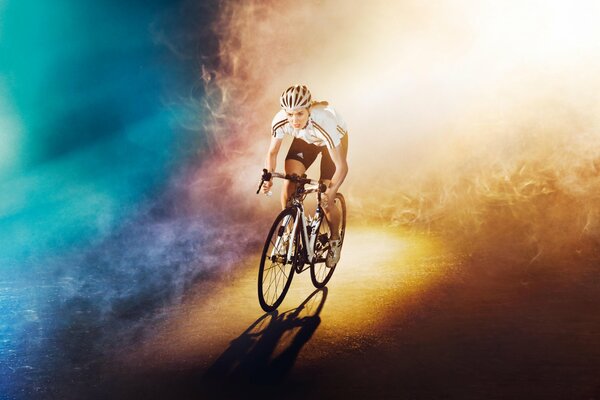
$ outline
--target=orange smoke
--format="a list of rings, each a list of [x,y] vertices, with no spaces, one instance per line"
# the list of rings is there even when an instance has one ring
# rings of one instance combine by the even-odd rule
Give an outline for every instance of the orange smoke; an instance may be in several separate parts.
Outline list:
[[[461,0],[427,3],[419,1],[355,3],[328,1],[253,1],[224,3],[222,15],[215,27],[220,36],[220,69],[212,72],[210,86],[218,88],[222,101],[215,109],[210,127],[221,150],[214,153],[218,179],[227,182],[228,193],[246,207],[277,208],[277,200],[259,201],[252,195],[270,138],[269,124],[278,107],[278,94],[291,83],[306,83],[316,98],[330,101],[348,121],[350,136],[349,175],[343,189],[349,199],[352,215],[376,222],[429,230],[455,239],[471,250],[510,252],[531,260],[557,252],[581,252],[582,244],[600,239],[600,77],[596,73],[600,68],[600,8],[594,1],[548,1],[502,2]],[[278,159],[281,170],[286,146]]]

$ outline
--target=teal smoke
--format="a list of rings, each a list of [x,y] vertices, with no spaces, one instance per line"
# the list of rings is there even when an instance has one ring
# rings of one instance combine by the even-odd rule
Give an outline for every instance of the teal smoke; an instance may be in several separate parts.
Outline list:
[[[162,17],[170,11],[165,1],[91,3],[66,0],[51,2],[23,0],[0,3],[0,158],[0,270],[25,267],[75,246],[100,240],[118,226],[125,217],[135,211],[137,204],[161,191],[176,167],[194,145],[200,146],[197,133],[180,129],[175,122],[187,111],[169,100],[193,81],[193,70],[179,61],[164,42],[166,20]]]
[[[74,0],[39,1],[29,0],[0,0],[0,397],[8,399],[27,398],[77,398],[70,383],[95,380],[97,362],[113,348],[115,338],[142,327],[165,303],[175,300],[199,272],[189,267],[206,229],[201,221],[190,226],[190,218],[173,216],[179,197],[176,189],[186,170],[199,163],[204,141],[202,105],[205,95],[199,76],[200,67],[214,59],[215,41],[207,27],[217,7],[217,1],[168,0],[83,2]]]

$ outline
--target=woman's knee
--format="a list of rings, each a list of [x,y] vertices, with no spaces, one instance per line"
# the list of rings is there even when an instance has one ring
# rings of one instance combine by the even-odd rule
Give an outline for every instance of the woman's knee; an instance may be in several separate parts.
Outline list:
[[[306,167],[300,162],[296,160],[292,159],[289,159],[285,161],[285,170],[286,174],[292,174],[301,175],[305,173],[306,169]]]
[[[286,193],[288,193],[294,189],[294,183],[288,180],[284,180],[283,183],[283,191]]]

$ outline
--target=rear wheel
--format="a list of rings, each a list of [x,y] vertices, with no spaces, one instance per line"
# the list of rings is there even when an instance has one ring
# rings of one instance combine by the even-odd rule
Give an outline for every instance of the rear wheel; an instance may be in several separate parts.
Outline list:
[[[287,208],[280,213],[276,218],[270,230],[264,246],[259,268],[258,283],[258,296],[261,307],[265,312],[270,312],[276,309],[282,302],[288,290],[292,280],[294,272],[294,260],[296,256],[296,247],[297,243],[292,237],[296,213],[294,208]],[[291,250],[291,258],[289,262],[290,246],[294,246]]]
[[[329,240],[331,236],[330,228],[327,220],[323,217],[319,223],[317,237],[314,246],[314,258],[310,268],[311,272],[311,279],[315,287],[320,288],[324,287],[328,282],[333,274],[337,265],[330,268],[326,266],[325,262],[329,248]],[[346,224],[346,207],[345,200],[342,194],[338,193],[336,197],[335,205],[340,212],[341,217],[340,222],[340,229],[339,236],[341,240],[341,246],[343,246]]]

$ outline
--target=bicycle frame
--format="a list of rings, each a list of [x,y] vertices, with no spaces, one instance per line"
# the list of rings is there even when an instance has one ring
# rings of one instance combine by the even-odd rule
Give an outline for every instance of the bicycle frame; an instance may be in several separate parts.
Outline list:
[[[314,250],[314,245],[317,238],[316,226],[315,222],[319,221],[322,217],[320,209],[317,210],[311,225],[305,214],[302,205],[296,204],[292,206],[295,210],[296,216],[290,237],[294,242],[298,236],[302,240],[306,253],[308,264],[312,263],[315,255]],[[293,255],[294,246],[289,246],[287,256],[286,255],[287,262],[291,262]],[[273,253],[278,248],[282,237],[279,237],[273,249]],[[287,217],[282,224],[282,227],[286,225],[290,217]],[[298,229],[301,229],[300,235],[297,235]],[[310,234],[308,229],[310,225]]]
[[[326,223],[324,210],[321,206],[322,194],[328,189],[322,182],[306,178],[306,176],[289,175],[275,172],[269,173],[265,168],[257,194],[265,181],[270,181],[273,177],[286,179],[296,184],[294,194],[290,197],[284,210],[279,213],[271,227],[264,245],[259,268],[258,281],[258,299],[263,310],[270,312],[276,309],[282,302],[289,288],[294,274],[310,269],[311,280],[316,287],[321,288],[326,285],[335,269],[335,265],[327,265],[331,247],[329,227],[321,225]],[[317,205],[314,213],[310,212],[306,213],[304,202],[306,196],[311,193],[317,193]],[[338,196],[341,202],[342,221],[341,236],[342,241],[345,228],[345,215],[346,211],[344,198],[339,193],[333,201],[335,205]],[[311,205],[310,211],[314,210]]]
[[[320,204],[322,191],[324,191],[322,183],[308,179],[299,178],[303,180],[291,199],[291,204],[288,206],[295,208],[295,219],[291,234],[292,243],[295,241],[297,236],[300,237],[304,245],[307,263],[310,265],[313,261],[315,257],[314,248],[315,242],[318,236],[316,226],[323,217],[323,213]],[[317,193],[318,199],[317,207],[314,218],[309,221],[304,212],[303,200],[306,195],[312,193]],[[266,169],[263,172],[263,177],[259,186],[259,191],[263,182],[274,177],[289,179],[290,176],[274,172],[269,174]],[[292,262],[294,245],[288,246],[288,252],[286,256],[286,262]],[[278,249],[283,235],[278,238],[272,251],[271,258],[275,255],[276,249]],[[316,185],[316,188],[307,189],[303,188],[305,184]],[[286,217],[282,222],[282,226],[286,226],[290,217]],[[301,230],[300,235],[296,235],[301,223]],[[294,177],[297,183],[298,177]],[[308,227],[311,228],[309,233]]]
[[[308,264],[312,263],[315,255],[314,248],[315,241],[318,236],[315,227],[317,226],[310,225],[310,234],[308,231],[308,219],[305,215],[302,205],[296,205],[296,218],[292,232],[292,238],[300,237],[303,242],[306,253]],[[322,217],[319,209],[318,209],[312,222],[319,221]],[[301,230],[300,235],[297,235],[298,225],[301,224]],[[290,254],[293,246],[290,246],[289,252]],[[291,258],[287,259],[291,261]],[[288,257],[290,257],[289,253]]]

